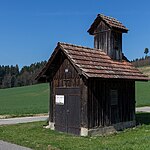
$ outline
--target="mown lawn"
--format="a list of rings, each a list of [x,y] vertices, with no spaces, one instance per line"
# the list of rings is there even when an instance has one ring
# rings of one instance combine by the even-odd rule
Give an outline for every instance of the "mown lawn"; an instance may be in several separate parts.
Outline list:
[[[136,82],[136,106],[150,106],[150,81],[148,82]]]
[[[49,89],[48,84],[39,84],[37,85],[27,86],[15,88],[5,89],[0,89],[0,115],[5,115],[3,114],[12,115],[17,115],[30,114],[47,113],[48,111],[48,105]]]
[[[42,127],[45,122],[39,122],[23,124],[15,125],[4,126],[0,126],[0,140],[4,140],[31,148],[37,150],[46,150],[49,144],[50,146],[58,148],[62,150],[149,150],[150,146],[150,114],[146,113],[148,114],[137,114],[137,119],[142,125],[133,129],[128,129],[122,132],[116,134],[103,137],[80,137],[57,132],[56,131],[52,131],[49,129],[45,129]]]

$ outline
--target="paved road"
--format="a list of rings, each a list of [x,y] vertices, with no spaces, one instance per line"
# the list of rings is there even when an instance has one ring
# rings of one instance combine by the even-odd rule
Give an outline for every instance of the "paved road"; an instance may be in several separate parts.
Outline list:
[[[24,117],[14,118],[4,119],[0,119],[0,125],[6,125],[15,124],[22,123],[33,122],[40,121],[44,121],[49,117],[47,116],[37,116],[33,117]]]
[[[149,112],[150,114],[150,107],[146,106],[148,107],[140,107],[136,108],[136,111],[139,112]]]
[[[20,146],[15,144],[10,144],[12,143],[5,142],[1,140],[0,141],[0,150],[32,150],[32,149]]]

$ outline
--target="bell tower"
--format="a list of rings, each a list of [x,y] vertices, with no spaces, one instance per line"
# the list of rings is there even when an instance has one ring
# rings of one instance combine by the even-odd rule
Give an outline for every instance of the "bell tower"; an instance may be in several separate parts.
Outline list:
[[[120,22],[116,19],[111,17],[105,16],[101,14],[98,14],[96,19],[95,19],[93,23],[88,31],[89,34],[94,36],[94,48],[99,49],[100,49],[106,53],[108,55],[114,60],[122,61],[122,34],[128,32],[128,29]]]

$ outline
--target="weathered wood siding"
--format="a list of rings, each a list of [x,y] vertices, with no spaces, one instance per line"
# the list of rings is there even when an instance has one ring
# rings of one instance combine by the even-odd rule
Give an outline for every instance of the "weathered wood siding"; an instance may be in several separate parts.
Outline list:
[[[70,61],[66,57],[62,55],[62,56],[58,61],[57,63],[60,64],[54,74],[53,78],[50,82],[50,113],[49,117],[51,122],[55,122],[55,102],[56,88],[68,88],[72,89],[76,87],[80,89],[80,123],[81,127],[90,128],[88,129],[99,127],[108,126],[117,123],[122,122],[131,121],[135,120],[135,81],[130,80],[112,79],[101,79],[95,78],[87,79],[83,76],[79,75],[77,71]]]
[[[53,85],[55,88],[58,87],[79,87],[80,85],[80,80],[79,76],[77,72],[71,64],[69,60],[68,59],[64,59],[63,63],[60,66],[55,75],[53,79]]]
[[[81,109],[80,107],[81,111],[81,127],[89,128],[88,127],[88,83],[86,79],[85,78],[81,78],[80,80],[81,86],[80,84],[81,94]]]
[[[115,31],[111,31],[111,46],[110,44],[111,49],[110,50],[111,54],[111,58],[118,60],[121,60],[122,58],[122,33]]]
[[[111,29],[106,25],[105,24],[102,20],[99,25],[95,31],[94,34],[94,46],[95,48],[103,50],[105,53],[109,55],[112,59],[121,60],[122,58],[122,33],[117,31],[115,31]]]
[[[110,44],[110,34],[111,32],[109,28],[107,28],[109,27],[105,25],[104,22],[101,22],[97,28],[94,33],[95,34],[94,39],[94,46],[95,48],[103,50],[104,52],[108,54],[110,50],[110,46],[109,48]]]
[[[134,85],[135,85],[134,81],[122,80],[104,80],[96,79],[98,80],[91,79],[88,84],[89,88],[88,89],[88,122],[89,122],[88,126],[89,128],[93,128],[103,126],[108,126],[115,123],[122,122],[130,121],[135,119],[135,89]],[[110,90],[117,90],[118,92],[118,105],[111,105]],[[114,106],[115,108],[115,109],[113,108]]]
[[[58,64],[60,64],[60,67],[59,67],[54,76],[51,82],[50,83],[50,107],[49,105],[50,109],[50,115],[49,117],[51,122],[53,122],[55,119],[55,99],[56,91],[55,93],[56,88],[67,88],[80,87],[80,78],[77,72],[73,66],[70,62],[66,57],[61,57],[64,58],[63,60],[58,60]],[[60,63],[59,61],[60,61],[62,62]]]

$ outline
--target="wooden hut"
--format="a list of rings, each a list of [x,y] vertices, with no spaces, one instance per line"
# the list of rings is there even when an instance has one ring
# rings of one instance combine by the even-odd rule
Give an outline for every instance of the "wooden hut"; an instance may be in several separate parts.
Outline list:
[[[59,131],[84,136],[90,135],[105,134],[130,127],[135,126],[135,81],[146,81],[149,79],[132,65],[122,53],[122,33],[127,33],[128,29],[116,19],[99,14],[88,31],[92,35],[94,35],[94,44],[95,48],[91,48],[80,46],[64,43],[58,43],[48,62],[41,72],[38,74],[37,79],[40,82],[48,81],[50,86],[49,119],[49,126],[51,129],[55,129]]]

